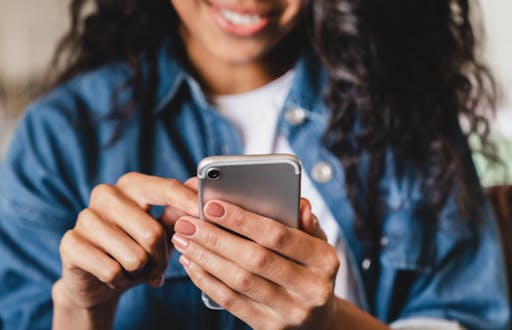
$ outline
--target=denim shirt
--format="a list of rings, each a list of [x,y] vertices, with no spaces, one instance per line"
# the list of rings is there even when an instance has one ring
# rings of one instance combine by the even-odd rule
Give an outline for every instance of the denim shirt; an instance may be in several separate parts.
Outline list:
[[[17,129],[0,174],[0,329],[30,329],[50,328],[52,315],[51,286],[62,275],[58,244],[66,230],[73,228],[78,213],[88,206],[90,191],[99,183],[113,184],[125,173],[134,171],[183,180],[195,175],[197,163],[205,156],[242,153],[242,143],[236,129],[209,105],[198,84],[181,65],[171,43],[166,43],[159,54],[159,82],[154,109],[138,109],[124,124],[117,139],[111,142],[119,123],[110,117],[112,96],[131,76],[126,63],[114,63],[81,75],[59,87],[32,105],[24,115]],[[332,175],[313,182],[339,224],[362,299],[362,308],[387,323],[413,318],[436,318],[456,321],[468,329],[507,329],[510,315],[501,252],[494,219],[487,203],[483,202],[485,218],[472,222],[461,218],[453,198],[447,200],[436,226],[423,218],[424,197],[420,192],[418,174],[406,162],[399,162],[389,155],[381,186],[381,199],[387,206],[382,218],[382,242],[379,255],[374,256],[355,234],[353,212],[344,187],[344,171],[338,160],[321,142],[331,113],[322,101],[322,90],[327,78],[315,57],[306,52],[296,64],[294,81],[280,116],[278,130],[288,141],[309,175],[319,166],[330,169]],[[249,327],[225,311],[210,311],[203,306],[198,289],[192,284],[178,260],[178,253],[173,253],[166,271],[166,282],[162,288],[140,285],[127,291],[122,297],[116,314],[115,329],[243,329]],[[121,99],[128,100],[130,91],[122,90]],[[294,116],[299,108],[302,116]],[[472,180],[478,179],[471,173]]]

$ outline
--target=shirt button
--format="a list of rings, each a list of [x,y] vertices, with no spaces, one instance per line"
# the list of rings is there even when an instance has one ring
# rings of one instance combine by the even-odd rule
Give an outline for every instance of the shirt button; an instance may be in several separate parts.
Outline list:
[[[389,241],[387,237],[385,236],[382,237],[380,242],[382,247],[384,247],[388,245]]]
[[[306,112],[303,108],[295,107],[297,108],[292,108],[286,111],[285,116],[286,121],[289,123],[296,126],[302,124],[306,119]]]
[[[313,167],[312,172],[312,178],[319,183],[326,183],[332,179],[333,175],[333,170],[331,166],[328,163],[324,162],[319,162]]]
[[[370,269],[372,263],[370,259],[366,258],[368,259],[364,259],[362,263],[362,268],[367,271],[368,270]]]

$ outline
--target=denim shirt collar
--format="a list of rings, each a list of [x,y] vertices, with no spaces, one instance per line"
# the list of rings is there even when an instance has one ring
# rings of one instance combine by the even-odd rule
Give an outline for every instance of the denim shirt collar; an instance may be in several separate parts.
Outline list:
[[[185,83],[189,86],[195,102],[202,108],[208,108],[209,106],[206,98],[197,80],[189,73],[181,59],[182,46],[179,41],[174,38],[169,38],[164,42],[159,51],[158,58],[158,66],[159,84],[157,92],[154,113],[160,113],[173,100],[181,86]],[[319,119],[323,121],[328,114],[328,110],[323,104],[319,104],[318,100],[322,95],[322,89],[327,79],[327,75],[324,69],[318,64],[318,60],[311,50],[304,50],[298,59],[294,67],[295,74],[291,89],[285,102],[284,109],[295,107],[299,107],[305,109],[311,120]]]
[[[175,96],[180,87],[186,78],[187,75],[183,65],[179,60],[179,44],[177,40],[173,40],[173,37],[165,40],[159,51],[158,58],[158,75],[159,81],[154,111],[156,113],[162,111],[166,106]]]

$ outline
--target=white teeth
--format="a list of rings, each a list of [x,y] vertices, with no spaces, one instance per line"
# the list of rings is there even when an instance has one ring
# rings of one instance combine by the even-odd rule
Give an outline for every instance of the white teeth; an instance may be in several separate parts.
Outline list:
[[[242,14],[231,11],[225,9],[221,9],[220,12],[223,17],[224,18],[232,24],[235,25],[251,25],[257,23],[262,19],[260,16],[256,15],[252,15]]]

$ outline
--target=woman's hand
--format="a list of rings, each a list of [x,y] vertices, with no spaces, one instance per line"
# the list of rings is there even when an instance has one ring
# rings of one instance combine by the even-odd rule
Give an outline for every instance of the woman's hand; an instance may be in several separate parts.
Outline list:
[[[308,327],[316,329],[329,329],[338,304],[332,290],[339,263],[335,249],[328,244],[316,218],[312,215],[309,203],[304,198],[301,202],[301,218],[302,230],[290,228],[275,221],[244,210],[234,205],[220,201],[210,201],[205,206],[205,214],[212,224],[189,216],[182,217],[175,225],[175,234],[172,240],[176,248],[183,254],[180,261],[184,266],[193,282],[205,293],[224,308],[256,329],[280,329],[294,327]],[[224,230],[220,226],[248,238],[243,238]]]
[[[64,235],[60,247],[62,262],[62,278],[53,286],[53,301],[70,303],[77,307],[91,310],[95,307],[107,304],[115,305],[120,295],[129,288],[137,284],[144,282],[157,287],[162,285],[164,280],[163,272],[166,268],[171,251],[170,237],[176,219],[184,215],[198,216],[197,192],[188,183],[182,184],[176,180],[159,178],[135,173],[129,173],[120,178],[116,185],[99,185],[92,192],[89,207],[82,211],[78,217],[75,227]],[[162,217],[158,222],[147,213],[152,205],[168,206]]]

